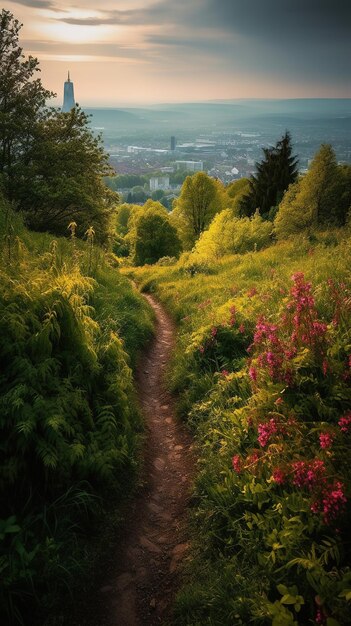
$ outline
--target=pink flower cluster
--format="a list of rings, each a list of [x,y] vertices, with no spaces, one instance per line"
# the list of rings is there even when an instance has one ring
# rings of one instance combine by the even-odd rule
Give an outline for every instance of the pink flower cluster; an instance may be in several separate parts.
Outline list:
[[[309,308],[314,307],[315,302],[313,297],[311,294],[312,284],[305,282],[305,278],[303,272],[297,272],[291,276],[291,280],[294,282],[294,286],[292,287],[290,292],[294,299],[296,303],[296,310],[300,312],[305,309]]]
[[[291,341],[295,344],[301,344],[315,349],[320,353],[326,335],[327,325],[317,319],[317,312],[315,308],[315,301],[312,292],[312,286],[310,282],[306,282],[302,272],[298,272],[291,277],[294,283],[290,291],[293,300],[288,303],[287,308],[292,317],[292,322],[293,330],[291,336]]]
[[[242,470],[242,460],[240,456],[238,455],[234,455],[232,458],[232,465],[235,472],[239,474]]]
[[[326,474],[326,468],[323,460],[317,459],[310,461],[297,461],[292,464],[293,476],[293,484],[299,487],[306,487],[310,490],[317,486],[322,486],[325,484]]]
[[[292,360],[296,357],[299,348],[309,347],[316,356],[325,376],[328,371],[329,365],[325,357],[326,349],[326,343],[327,325],[318,319],[311,283],[305,281],[303,273],[299,272],[292,276],[293,286],[290,291],[292,298],[287,305],[286,312],[281,316],[279,324],[271,324],[263,317],[259,318],[256,326],[253,343],[249,348],[249,352],[253,352],[257,355],[249,372],[251,379],[257,381],[259,371],[267,372],[270,378],[275,382],[283,382],[288,385],[292,385],[294,378]]]
[[[332,446],[334,439],[333,435],[331,433],[327,432],[323,432],[319,434],[319,438],[320,446],[323,449],[330,449]]]
[[[258,441],[261,447],[265,447],[269,441],[272,436],[278,433],[278,426],[274,418],[272,418],[267,422],[263,422],[258,425]]]
[[[328,485],[323,491],[321,499],[313,502],[311,506],[312,513],[323,513],[323,520],[325,524],[329,524],[338,517],[343,510],[347,501],[344,491],[344,485],[339,481],[335,481],[332,485]]]
[[[273,481],[280,485],[284,484],[286,481],[286,475],[282,469],[280,468],[275,468],[272,475]]]
[[[278,335],[278,326],[267,322],[262,316],[258,321],[255,331],[253,344],[249,347],[249,352],[254,348],[260,352],[257,358],[257,364],[260,369],[268,370],[269,376],[274,380],[288,382],[292,379],[290,370],[286,365],[286,359],[290,356],[287,352],[286,347]],[[291,357],[295,356],[295,352],[291,352]]]
[[[348,433],[351,429],[351,411],[350,411],[339,419],[338,424],[342,433]]]
[[[232,465],[234,470],[237,474],[241,473],[245,469],[247,469],[254,473],[254,466],[260,461],[261,457],[260,450],[257,449],[252,451],[252,453],[247,456],[245,460],[237,454],[232,457]]]

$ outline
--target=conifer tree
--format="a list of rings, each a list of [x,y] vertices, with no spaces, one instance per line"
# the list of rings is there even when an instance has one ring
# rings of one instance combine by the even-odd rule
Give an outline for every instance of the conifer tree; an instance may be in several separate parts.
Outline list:
[[[252,216],[258,208],[261,215],[265,217],[269,217],[269,213],[274,207],[278,206],[285,192],[291,183],[295,181],[297,176],[297,158],[292,155],[291,137],[289,132],[287,131],[274,147],[267,148],[263,148],[264,158],[260,163],[256,163],[256,172],[250,180],[250,186],[249,191],[242,199],[240,205],[240,214],[243,216]]]

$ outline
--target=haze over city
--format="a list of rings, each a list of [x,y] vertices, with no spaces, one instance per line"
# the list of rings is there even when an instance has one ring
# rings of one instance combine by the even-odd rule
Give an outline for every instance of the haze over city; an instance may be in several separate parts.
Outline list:
[[[61,0],[6,0],[4,4],[24,25],[20,35],[24,53],[39,58],[44,86],[58,94],[56,105],[62,103],[62,84],[69,68],[76,84],[76,99],[83,106],[117,106],[129,103],[136,105],[163,102],[184,102],[242,98],[345,98],[351,95],[349,69],[348,65],[351,52],[349,33],[351,14],[350,4],[345,0],[285,0],[176,0],[102,0],[98,6],[91,0]]]

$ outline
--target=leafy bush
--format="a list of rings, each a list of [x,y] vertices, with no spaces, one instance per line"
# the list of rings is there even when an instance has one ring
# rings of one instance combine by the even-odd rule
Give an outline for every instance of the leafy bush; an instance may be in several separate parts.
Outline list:
[[[40,606],[46,613],[66,585],[71,586],[85,559],[82,541],[105,509],[112,493],[114,502],[128,493],[136,468],[136,455],[141,423],[135,404],[130,361],[134,364],[139,347],[152,333],[152,321],[148,308],[141,298],[110,264],[111,259],[98,248],[94,249],[74,240],[50,242],[49,236],[28,233],[9,209],[3,206],[0,211],[0,234],[6,241],[0,262],[0,360],[5,365],[0,378],[0,424],[2,452],[0,463],[0,566],[3,582],[0,597],[0,617],[7,623],[21,623],[26,621],[24,610],[29,614]],[[90,271],[90,276],[84,275],[84,268]]]
[[[242,218],[234,217],[231,209],[226,209],[217,215],[213,220],[209,228],[202,234],[195,247],[195,252],[205,256],[219,258],[226,254],[241,253],[258,250],[263,248],[271,243],[272,225],[271,223],[262,219],[257,212],[252,218]]]

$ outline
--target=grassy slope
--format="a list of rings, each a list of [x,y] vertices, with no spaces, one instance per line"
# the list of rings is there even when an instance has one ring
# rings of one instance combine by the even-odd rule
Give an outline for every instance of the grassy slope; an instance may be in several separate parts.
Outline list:
[[[137,268],[131,272],[143,290],[154,290],[179,323],[178,345],[171,376],[171,385],[179,395],[179,411],[195,430],[199,443],[200,467],[196,490],[194,559],[188,571],[190,583],[179,596],[176,612],[176,624],[247,624],[252,622],[279,625],[314,623],[315,618],[330,626],[347,625],[351,618],[347,603],[338,596],[351,586],[348,566],[350,559],[347,525],[351,512],[327,525],[310,511],[310,494],[289,484],[277,487],[271,477],[276,462],[290,464],[292,458],[308,460],[321,459],[343,484],[350,497],[350,472],[347,466],[347,448],[336,421],[351,409],[351,399],[347,358],[351,351],[350,321],[351,279],[349,262],[351,249],[349,233],[321,233],[313,244],[302,238],[280,243],[260,252],[224,258],[191,277],[182,266]],[[290,297],[291,275],[303,271],[306,281],[311,281],[316,304],[315,315],[327,325],[327,346],[328,372],[322,373],[322,361],[312,349],[299,348],[297,357],[292,362],[296,378],[292,387],[263,377],[253,384],[248,375],[248,347],[252,341],[256,322],[261,315],[283,329],[282,316]],[[257,427],[271,416],[277,420],[276,400],[282,396],[284,401],[278,419],[295,418],[299,427],[285,443],[277,436],[264,450],[264,460],[255,470],[250,466],[236,475],[231,466],[231,457],[239,452],[240,464],[254,451],[262,452],[257,443]],[[334,327],[331,323],[335,309],[327,282],[331,277],[337,287],[343,320]],[[315,430],[330,429],[335,445],[332,453],[320,449]],[[304,564],[287,565],[294,558],[305,558]],[[335,541],[335,525],[339,526],[339,537]],[[316,556],[311,556],[311,545],[315,544]]]
[[[23,612],[23,603],[27,607],[40,603],[46,615],[65,587],[74,587],[74,580],[80,580],[87,566],[91,567],[92,552],[86,541],[91,532],[101,534],[101,518],[105,530],[112,511],[114,522],[119,518],[118,502],[126,497],[133,487],[138,459],[138,448],[142,427],[134,396],[130,368],[135,366],[139,351],[152,334],[153,315],[146,302],[116,268],[113,259],[95,247],[91,256],[86,244],[28,231],[23,225],[19,216],[8,213],[5,206],[0,206],[0,238],[3,243],[0,261],[2,333],[0,351],[7,364],[6,375],[1,377],[2,420],[0,420],[4,453],[0,468],[0,495],[3,509],[0,524],[0,560],[4,582],[0,596],[0,614],[10,623],[27,622],[28,611]]]

